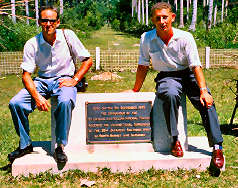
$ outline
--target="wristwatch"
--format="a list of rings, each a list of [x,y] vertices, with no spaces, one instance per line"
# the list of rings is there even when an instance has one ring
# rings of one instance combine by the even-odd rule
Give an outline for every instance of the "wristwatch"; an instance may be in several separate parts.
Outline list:
[[[72,78],[77,82],[79,81],[79,78],[75,77]]]
[[[205,86],[204,88],[200,88],[200,91],[204,90],[208,90],[207,89]]]

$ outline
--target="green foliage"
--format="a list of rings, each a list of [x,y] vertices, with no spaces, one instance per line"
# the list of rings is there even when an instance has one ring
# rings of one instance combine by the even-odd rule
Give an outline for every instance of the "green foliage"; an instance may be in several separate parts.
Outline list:
[[[194,35],[198,45],[200,47],[210,46],[212,48],[238,48],[237,36],[238,30],[238,22],[237,18],[238,12],[238,6],[233,6],[235,7],[230,6],[228,10],[228,15],[225,19],[225,23],[219,23],[209,31],[206,30],[206,23],[208,11],[208,5],[204,9],[202,2],[198,1],[197,22],[196,31],[192,34]],[[111,24],[112,28],[118,31],[125,32],[138,37],[143,33],[154,28],[150,20],[149,21],[149,25],[142,24],[137,21],[137,14],[132,19],[131,14],[131,9],[128,9],[128,7],[131,7],[131,1],[121,0],[115,5],[117,12],[114,13],[114,18]],[[184,7],[184,16],[185,26],[184,30],[188,30],[190,22],[189,20],[186,24],[186,15],[187,13]],[[179,18],[179,10],[177,10],[177,18],[174,24],[174,28],[178,26]],[[149,10],[156,1],[149,1]],[[190,20],[192,16],[192,5],[189,12]],[[217,18],[220,18],[220,10],[217,13]],[[218,2],[218,9],[221,5],[221,2]]]
[[[81,39],[86,39],[90,38],[92,32],[99,29],[109,22],[114,30],[124,32],[139,38],[142,33],[152,29],[153,26],[149,18],[149,25],[141,24],[137,21],[137,15],[131,16],[131,1],[125,0],[82,0],[78,1],[68,0],[64,0],[64,12],[61,18],[61,28],[68,28],[74,30]],[[228,13],[227,17],[224,17],[225,22],[222,24],[218,24],[209,31],[206,31],[205,26],[207,20],[208,8],[207,5],[204,9],[202,1],[198,1],[197,23],[196,30],[194,33],[195,38],[199,47],[209,46],[212,48],[237,48],[238,32],[237,22],[238,8],[234,2],[234,1],[229,2]],[[31,19],[32,25],[27,25],[17,19],[17,25],[12,24],[10,17],[4,16],[0,24],[0,51],[21,51],[26,41],[39,32],[34,20],[34,24]],[[186,9],[184,6],[184,19],[186,31],[188,29],[192,15],[192,6],[190,6],[189,14],[190,20],[186,20]],[[29,13],[31,17],[35,17],[34,2],[29,2]],[[23,6],[17,6],[16,11],[17,16],[26,14]],[[218,4],[217,20],[219,21],[220,16],[221,2],[217,0]],[[177,18],[174,24],[175,28],[178,24],[179,18],[179,10],[177,10]],[[149,3],[149,10],[151,9],[152,5],[156,3],[156,0],[151,0]],[[59,0],[56,4],[59,6]]]
[[[24,45],[26,41],[38,33],[39,33],[39,29],[35,26],[28,25],[22,22],[18,22],[15,24],[14,24],[9,20],[5,20],[4,23],[1,23],[0,21],[0,51],[18,51],[22,50]]]
[[[223,48],[238,48],[237,36],[238,30],[238,23],[234,25],[230,23],[222,23],[215,27],[214,27],[209,31],[208,31],[203,27],[198,28],[193,34],[195,38],[196,40],[197,38],[197,43],[199,47],[209,46],[212,48],[222,49]]]
[[[97,2],[91,0],[87,0],[83,3],[79,2],[81,3],[75,5],[73,8],[69,8],[65,9],[63,15],[61,19],[61,27],[64,27],[73,29],[73,28],[78,31],[78,35],[81,37],[88,37],[91,30],[92,31],[97,30],[101,28],[104,24],[106,20],[106,18],[104,14],[106,14],[106,8],[103,3]],[[104,10],[105,7],[105,12]]]
[[[238,7],[236,3],[236,6],[233,7],[231,11],[228,12],[229,22],[233,24],[236,24],[238,21],[238,15],[237,17],[238,13]]]

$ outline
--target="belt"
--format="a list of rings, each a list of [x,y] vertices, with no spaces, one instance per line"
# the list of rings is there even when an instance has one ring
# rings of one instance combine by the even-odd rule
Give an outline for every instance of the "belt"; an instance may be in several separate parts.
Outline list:
[[[72,77],[74,76],[65,75],[61,75],[59,76],[47,77],[43,76],[39,76],[39,78],[48,79],[59,77]]]
[[[163,71],[159,72],[154,80],[156,82],[157,82],[161,79],[167,77],[183,78],[186,76],[190,75],[192,72],[189,68],[185,68],[187,69],[176,71]]]
[[[189,68],[185,68],[187,69],[176,71],[162,71],[157,74],[163,77],[182,77],[192,72]]]

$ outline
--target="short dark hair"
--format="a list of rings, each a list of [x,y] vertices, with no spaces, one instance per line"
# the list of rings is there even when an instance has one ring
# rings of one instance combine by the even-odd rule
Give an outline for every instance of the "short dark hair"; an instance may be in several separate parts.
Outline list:
[[[155,4],[154,4],[151,9],[151,14],[153,17],[155,10],[169,9],[169,12],[173,12],[172,7],[169,3],[163,2],[159,2]]]
[[[42,11],[47,10],[52,10],[56,12],[57,14],[57,21],[59,18],[59,10],[53,6],[51,5],[46,5],[48,6],[44,6],[40,7],[39,12],[39,19],[41,19],[41,15]]]

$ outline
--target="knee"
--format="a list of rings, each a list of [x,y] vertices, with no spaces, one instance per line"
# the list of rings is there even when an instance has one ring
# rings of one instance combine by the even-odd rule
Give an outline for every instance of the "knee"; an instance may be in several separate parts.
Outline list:
[[[64,107],[72,107],[72,101],[69,99],[61,99],[58,104],[59,106]]]
[[[169,90],[166,91],[163,95],[163,97],[161,97],[164,101],[171,102],[173,101],[176,102],[180,101],[180,97],[179,93],[169,89]]]
[[[11,99],[9,103],[9,108],[12,109],[18,107],[22,106],[21,105],[21,101],[17,100],[15,97]]]

